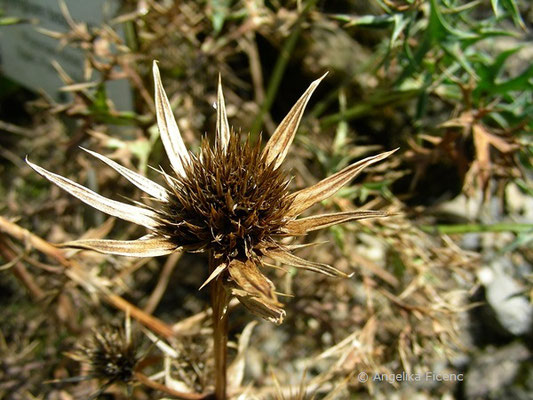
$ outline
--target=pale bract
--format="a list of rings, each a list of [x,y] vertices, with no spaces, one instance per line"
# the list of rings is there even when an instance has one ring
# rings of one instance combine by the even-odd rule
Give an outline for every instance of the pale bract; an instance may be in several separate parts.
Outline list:
[[[216,109],[217,114],[215,143],[211,146],[204,138],[198,155],[189,152],[185,146],[167,96],[163,88],[157,63],[153,63],[155,90],[156,118],[161,137],[172,171],[162,173],[163,186],[98,153],[83,149],[116,171],[156,201],[145,205],[133,205],[106,198],[70,180],[27,161],[35,171],[79,199],[102,212],[145,227],[149,233],[136,240],[109,240],[85,239],[64,243],[59,246],[125,256],[148,257],[165,255],[177,251],[208,252],[219,262],[202,287],[216,279],[222,279],[226,288],[254,313],[279,325],[283,320],[285,312],[277,298],[274,285],[262,272],[265,257],[288,266],[320,273],[333,277],[349,277],[345,273],[329,265],[305,260],[292,253],[293,247],[282,244],[281,238],[304,235],[308,232],[355,220],[388,216],[386,212],[365,210],[334,213],[298,218],[302,213],[315,204],[330,197],[359,174],[365,168],[390,156],[395,150],[368,157],[351,165],[311,186],[293,193],[288,191],[289,179],[281,167],[293,140],[310,97],[325,75],[313,82],[291,109],[262,149],[261,143],[251,144],[249,138],[244,142],[229,126],[220,77],[218,83]]]

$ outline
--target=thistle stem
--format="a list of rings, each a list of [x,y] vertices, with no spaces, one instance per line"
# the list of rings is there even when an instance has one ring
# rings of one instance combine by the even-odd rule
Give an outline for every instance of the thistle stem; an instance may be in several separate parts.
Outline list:
[[[222,278],[220,275],[210,283],[210,291],[212,307],[214,352],[215,364],[215,396],[217,400],[226,400],[227,372],[227,351],[228,329],[228,310],[229,296],[224,287]],[[209,272],[210,274],[219,266],[220,261],[215,259],[212,252],[210,252],[209,259]]]

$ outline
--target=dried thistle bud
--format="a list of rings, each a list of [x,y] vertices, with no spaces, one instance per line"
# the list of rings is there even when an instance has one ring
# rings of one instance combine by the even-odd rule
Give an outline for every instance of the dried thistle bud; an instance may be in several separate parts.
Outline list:
[[[90,377],[109,382],[118,382],[129,383],[133,378],[136,366],[140,358],[138,355],[136,343],[128,338],[123,330],[119,328],[109,326],[105,326],[94,331],[94,334],[74,353],[70,356],[90,366]]]
[[[263,257],[268,257],[286,265],[338,277],[349,276],[329,265],[304,260],[293,254],[290,248],[280,243],[282,237],[303,235],[311,231],[354,220],[388,216],[384,211],[352,211],[298,218],[308,208],[331,196],[354,178],[366,167],[388,157],[394,150],[366,158],[349,166],[312,186],[293,193],[288,192],[288,178],[280,167],[294,138],[309,98],[325,75],[311,84],[280,124],[261,151],[261,142],[253,144],[248,140],[242,143],[237,135],[230,130],[220,80],[218,85],[216,139],[211,147],[205,139],[202,143],[199,154],[195,155],[187,151],[162,85],[158,68],[154,61],[156,115],[161,138],[172,168],[172,172],[161,172],[166,184],[162,186],[122,166],[102,155],[86,150],[91,154],[103,161],[157,201],[157,207],[127,204],[105,198],[78,184],[26,161],[38,173],[88,204],[106,213],[146,227],[151,233],[137,240],[130,241],[86,239],[65,243],[60,246],[94,250],[104,253],[140,257],[150,257],[168,254],[177,251],[208,251],[218,263],[202,287],[214,279],[221,279],[229,290],[252,312],[275,323],[281,323],[285,315],[282,304],[278,302],[273,283],[260,272]]]

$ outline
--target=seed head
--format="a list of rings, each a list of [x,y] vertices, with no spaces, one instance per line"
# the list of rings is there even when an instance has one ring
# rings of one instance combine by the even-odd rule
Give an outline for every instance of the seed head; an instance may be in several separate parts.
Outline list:
[[[91,369],[89,374],[93,377],[107,381],[128,383],[132,380],[136,366],[139,360],[135,343],[129,340],[122,329],[108,326],[105,326],[99,330],[94,332],[93,336],[82,346],[77,351],[78,359],[88,363]]]
[[[280,237],[304,235],[311,231],[354,220],[388,216],[384,211],[350,211],[296,218],[311,206],[331,196],[360,173],[366,167],[384,159],[396,150],[369,157],[348,166],[331,176],[309,187],[293,193],[288,192],[289,179],[280,167],[294,138],[308,100],[324,76],[312,83],[283,120],[262,149],[260,140],[254,144],[248,139],[243,142],[229,127],[220,79],[218,84],[216,136],[213,146],[203,139],[198,156],[187,151],[162,85],[157,65],[154,61],[155,99],[157,120],[161,138],[172,168],[171,172],[162,171],[166,186],[160,185],[98,153],[87,151],[107,164],[155,200],[157,206],[130,205],[105,198],[76,183],[26,161],[34,170],[88,204],[106,213],[146,227],[150,233],[137,240],[128,241],[87,239],[64,243],[59,246],[94,250],[104,253],[140,257],[150,257],[168,254],[177,251],[208,251],[217,260],[217,265],[202,287],[214,279],[221,279],[228,290],[250,310],[260,316],[276,323],[281,323],[285,315],[282,304],[278,302],[273,283],[260,272],[263,257],[267,257],[286,265],[317,272],[336,277],[348,277],[348,275],[328,265],[305,260],[293,254],[290,247],[279,242]]]
[[[231,133],[226,151],[220,146],[210,147],[206,139],[202,143],[199,156],[192,156],[189,162],[184,165],[185,175],[175,177],[171,180],[169,200],[157,211],[162,222],[158,227],[158,234],[167,237],[179,247],[189,250],[212,250],[217,258],[222,258],[227,262],[236,259],[244,260],[261,255],[261,249],[274,246],[273,237],[282,234],[287,220],[285,216],[292,202],[287,189],[289,181],[283,171],[275,168],[272,162],[268,163],[265,156],[261,154],[260,140],[252,147],[248,140],[242,144],[237,134]]]

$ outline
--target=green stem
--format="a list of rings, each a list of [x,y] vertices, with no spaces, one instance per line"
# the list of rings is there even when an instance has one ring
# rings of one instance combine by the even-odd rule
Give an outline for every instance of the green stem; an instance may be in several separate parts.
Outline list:
[[[420,229],[425,232],[430,233],[453,234],[473,233],[490,232],[502,232],[506,231],[515,232],[527,232],[533,230],[533,224],[502,223],[498,223],[496,224],[474,224],[452,225],[421,225]]]
[[[223,284],[223,279],[220,275],[210,283],[210,291],[212,307],[213,332],[215,367],[215,398],[218,400],[225,400],[227,397],[227,351],[228,329],[228,310],[229,296]],[[209,253],[209,273],[211,274],[218,266],[220,262],[214,258],[213,253]]]

